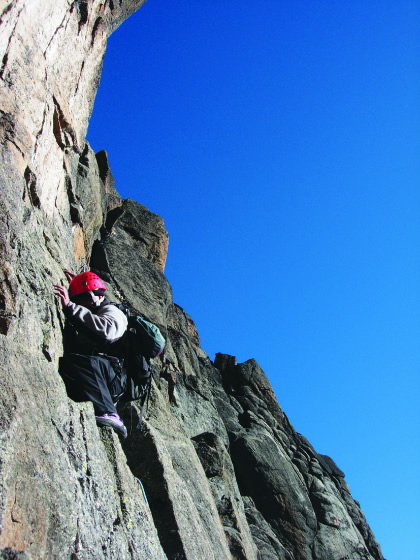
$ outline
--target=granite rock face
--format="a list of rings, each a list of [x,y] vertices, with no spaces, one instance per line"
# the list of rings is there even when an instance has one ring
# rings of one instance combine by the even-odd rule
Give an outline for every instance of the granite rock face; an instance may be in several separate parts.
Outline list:
[[[189,314],[172,302],[172,292],[164,273],[169,238],[162,219],[137,202],[119,199],[105,152],[94,154],[84,138],[98,83],[107,36],[142,4],[142,0],[85,0],[48,2],[15,0],[0,5],[0,166],[0,279],[0,558],[31,559],[191,559],[382,560],[381,552],[357,502],[353,501],[343,473],[329,457],[318,455],[308,441],[294,430],[277,402],[268,379],[254,360],[238,365],[234,357],[218,354],[213,363],[201,348],[199,335]],[[64,282],[64,267],[79,271],[85,263],[105,279],[111,300],[121,301],[159,325],[168,342],[164,355],[152,361],[154,381],[146,419],[138,430],[139,406],[133,402],[120,409],[130,432],[124,443],[109,429],[96,427],[92,404],[71,402],[57,369],[62,350],[63,313],[52,295],[52,283]]]

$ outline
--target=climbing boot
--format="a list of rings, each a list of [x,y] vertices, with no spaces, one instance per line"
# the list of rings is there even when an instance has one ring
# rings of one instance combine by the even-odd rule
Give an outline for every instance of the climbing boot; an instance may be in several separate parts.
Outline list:
[[[97,425],[103,426],[107,426],[113,428],[118,434],[124,438],[128,437],[127,436],[127,430],[124,424],[121,419],[116,413],[110,414],[105,414],[101,416],[95,416]]]

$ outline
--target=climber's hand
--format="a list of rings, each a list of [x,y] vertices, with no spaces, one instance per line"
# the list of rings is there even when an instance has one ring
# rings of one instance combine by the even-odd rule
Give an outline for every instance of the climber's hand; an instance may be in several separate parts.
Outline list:
[[[67,289],[63,286],[59,285],[54,285],[55,295],[59,297],[61,301],[62,307],[65,308],[70,302],[70,301]]]
[[[65,269],[64,272],[66,277],[69,282],[70,283],[72,279],[77,275],[73,273],[67,269]]]

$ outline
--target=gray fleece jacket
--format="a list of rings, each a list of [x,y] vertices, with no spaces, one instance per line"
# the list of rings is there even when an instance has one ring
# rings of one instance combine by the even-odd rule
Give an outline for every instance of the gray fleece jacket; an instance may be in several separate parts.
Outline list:
[[[70,302],[65,309],[66,315],[78,321],[95,334],[99,336],[109,343],[113,343],[122,337],[126,330],[128,325],[127,318],[124,313],[115,306],[106,302],[105,304],[92,311],[80,305]]]

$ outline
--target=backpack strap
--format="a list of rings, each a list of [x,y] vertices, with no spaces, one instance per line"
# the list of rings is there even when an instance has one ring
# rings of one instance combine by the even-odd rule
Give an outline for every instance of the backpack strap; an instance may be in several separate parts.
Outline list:
[[[152,374],[150,374],[146,390],[145,397],[143,400],[140,412],[139,420],[137,424],[136,429],[140,429],[143,418],[143,414],[147,411],[149,402],[152,383]]]

